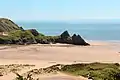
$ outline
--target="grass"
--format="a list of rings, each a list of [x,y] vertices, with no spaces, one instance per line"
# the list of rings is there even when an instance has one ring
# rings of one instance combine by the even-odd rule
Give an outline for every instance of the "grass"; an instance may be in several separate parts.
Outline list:
[[[14,31],[10,32],[8,37],[14,40],[18,40],[22,38],[30,39],[34,39],[34,37],[30,31],[26,31],[16,30],[18,31]]]
[[[57,38],[58,40],[59,36],[45,36],[44,34],[40,33],[38,34],[40,35],[35,36],[28,30],[23,31],[21,30],[16,30],[11,32],[10,33],[9,31],[8,36],[0,36],[0,44],[15,44],[19,42],[23,42],[24,43],[28,42],[32,44],[33,43],[40,43],[44,41],[46,41],[48,43],[55,43],[55,42]]]
[[[88,74],[95,80],[120,80],[120,75],[119,77],[120,71],[120,65],[116,63],[116,64],[101,63],[92,63],[90,64],[78,64],[66,65],[63,67],[62,67],[61,71],[65,73],[69,73],[73,75],[80,76],[82,76],[87,77],[88,75]]]
[[[57,71],[68,74],[76,76],[82,76],[88,78],[88,75],[94,79],[92,80],[120,80],[120,65],[117,63],[92,63],[86,64],[82,63],[80,64],[64,65],[60,64],[51,66],[44,69],[42,70],[45,70],[44,72],[42,71],[43,73],[47,73],[46,72],[46,70],[48,74],[49,72],[50,71]],[[15,75],[19,76],[15,79],[20,80],[21,80],[22,77],[22,80],[27,80],[27,77],[24,78],[24,77],[17,74]],[[36,74],[36,71],[35,69],[35,73],[34,72],[34,70],[31,71],[27,73],[30,73],[26,76],[30,76],[28,77],[30,78],[33,76],[29,74],[32,74]],[[37,71],[40,72],[41,72],[41,70],[42,69],[38,69]],[[37,75],[43,74],[42,73],[38,74]],[[59,67],[61,66],[61,68],[57,68]]]

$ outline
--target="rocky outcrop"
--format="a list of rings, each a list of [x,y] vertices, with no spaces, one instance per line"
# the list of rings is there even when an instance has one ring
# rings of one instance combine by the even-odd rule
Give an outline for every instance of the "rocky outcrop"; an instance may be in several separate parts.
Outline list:
[[[60,36],[61,36],[61,38],[65,39],[71,36],[70,35],[68,32],[69,31],[64,31]]]
[[[65,31],[58,37],[60,38],[56,39],[56,43],[67,43],[68,44],[72,42],[72,38],[71,38],[69,33],[67,32],[69,31]]]
[[[90,44],[86,43],[84,39],[79,35],[74,34],[71,38],[70,34],[67,32],[69,31],[64,31],[56,41],[56,43],[64,43],[78,45],[84,45],[85,46]]]
[[[16,24],[10,20],[9,19],[1,18],[0,19],[0,44],[23,44],[21,45],[26,44],[32,44],[39,43],[43,44],[58,43],[64,43],[68,44],[81,45],[89,45],[89,44],[85,42],[83,38],[79,35],[74,34],[71,38],[70,33],[69,35],[68,31],[64,31],[60,36],[46,36],[40,33],[35,29],[24,30],[22,27],[20,27]],[[7,32],[7,36],[6,34]]]
[[[10,20],[5,18],[0,18],[0,32],[9,32],[15,30],[20,30],[19,26]]]
[[[38,36],[39,34],[39,32],[35,29],[29,29],[29,30],[34,36]]]
[[[72,44],[79,45],[90,45],[84,41],[83,38],[80,37],[82,36],[74,34],[72,37]]]

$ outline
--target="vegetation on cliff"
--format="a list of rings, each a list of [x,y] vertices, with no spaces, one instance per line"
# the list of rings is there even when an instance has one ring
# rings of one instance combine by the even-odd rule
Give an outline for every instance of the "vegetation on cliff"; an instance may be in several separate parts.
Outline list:
[[[57,36],[47,36],[41,33],[40,33],[35,29],[24,30],[22,27],[20,27],[10,20],[9,19],[1,18],[0,19],[0,44],[32,44],[39,43],[43,44],[58,43],[64,43],[68,44],[81,45],[90,45],[84,41],[81,37],[80,35],[76,36],[75,35],[71,36],[69,35],[68,31],[64,31],[61,35]]]
[[[8,19],[4,18],[0,18],[0,32],[8,32],[16,30],[20,30],[20,27],[12,21]]]

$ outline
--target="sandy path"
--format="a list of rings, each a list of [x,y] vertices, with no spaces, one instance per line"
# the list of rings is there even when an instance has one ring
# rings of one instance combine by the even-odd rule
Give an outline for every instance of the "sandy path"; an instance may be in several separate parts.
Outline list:
[[[40,76],[40,80],[87,80],[87,79],[80,76],[78,77],[70,75],[68,75],[61,73],[59,73],[55,75]]]

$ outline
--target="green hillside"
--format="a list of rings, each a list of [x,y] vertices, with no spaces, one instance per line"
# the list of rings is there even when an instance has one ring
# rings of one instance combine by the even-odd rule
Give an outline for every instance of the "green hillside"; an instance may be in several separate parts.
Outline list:
[[[19,30],[20,29],[19,26],[10,20],[5,18],[0,18],[0,32],[9,32],[15,30]]]

